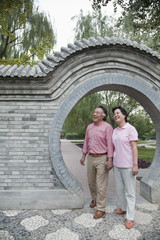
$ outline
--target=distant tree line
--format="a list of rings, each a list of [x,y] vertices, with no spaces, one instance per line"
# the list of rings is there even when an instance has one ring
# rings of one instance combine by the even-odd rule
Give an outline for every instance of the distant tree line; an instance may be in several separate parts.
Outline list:
[[[93,122],[92,115],[94,110],[97,106],[102,105],[106,108],[108,113],[107,120],[115,129],[116,126],[113,118],[112,107],[122,105],[127,111],[129,115],[128,119],[130,123],[134,125],[137,130],[139,135],[139,139],[146,140],[151,139],[155,139],[156,137],[154,126],[149,115],[146,112],[141,106],[140,104],[130,97],[125,94],[117,92],[111,91],[100,92],[94,93],[85,97],[79,102],[75,106],[71,111],[67,117],[63,126],[62,132],[62,136],[69,139],[83,139],[85,135],[86,128],[89,124]]]

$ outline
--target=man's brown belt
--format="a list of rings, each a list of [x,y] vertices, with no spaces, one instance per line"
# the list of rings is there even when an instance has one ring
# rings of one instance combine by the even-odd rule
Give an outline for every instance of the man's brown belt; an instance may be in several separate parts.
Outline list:
[[[89,153],[90,156],[95,157],[99,157],[103,155],[106,155],[108,153],[101,153],[97,154],[99,153],[95,154]]]

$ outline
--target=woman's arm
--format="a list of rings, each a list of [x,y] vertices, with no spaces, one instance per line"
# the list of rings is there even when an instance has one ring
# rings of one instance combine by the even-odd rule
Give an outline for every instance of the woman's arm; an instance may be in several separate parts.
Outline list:
[[[131,145],[133,153],[133,166],[132,171],[133,175],[136,175],[138,172],[138,155],[137,142],[135,141],[131,141]]]

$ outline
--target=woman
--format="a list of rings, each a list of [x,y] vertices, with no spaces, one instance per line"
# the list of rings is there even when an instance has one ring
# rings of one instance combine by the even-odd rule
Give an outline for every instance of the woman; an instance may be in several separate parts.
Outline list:
[[[113,158],[114,172],[116,186],[117,192],[120,208],[115,213],[121,215],[126,213],[126,220],[125,225],[128,230],[133,227],[134,216],[135,208],[136,184],[136,176],[135,176],[138,172],[138,152],[137,148],[138,134],[136,130],[133,126],[128,123],[127,118],[127,113],[125,109],[119,106],[112,109],[114,115],[114,119],[118,126],[115,130],[114,128],[112,139],[114,147],[114,154]]]

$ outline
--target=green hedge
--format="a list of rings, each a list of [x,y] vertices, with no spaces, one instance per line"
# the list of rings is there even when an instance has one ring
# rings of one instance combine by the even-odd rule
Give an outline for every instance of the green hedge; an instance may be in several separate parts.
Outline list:
[[[65,139],[71,140],[84,139],[84,135],[83,134],[73,133],[67,133],[65,137],[67,138]]]

